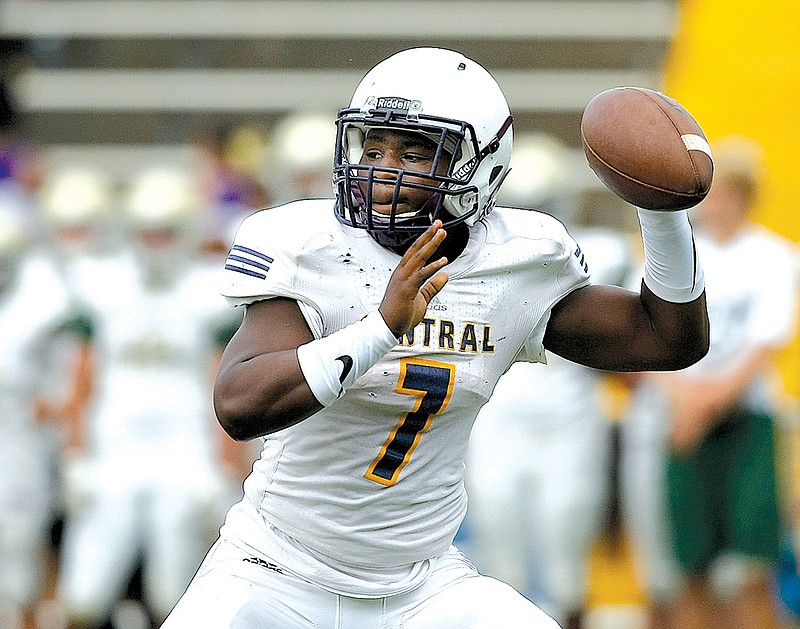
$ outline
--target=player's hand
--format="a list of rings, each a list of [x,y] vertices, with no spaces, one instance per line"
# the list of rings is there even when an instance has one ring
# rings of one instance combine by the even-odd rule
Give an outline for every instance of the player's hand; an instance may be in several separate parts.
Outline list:
[[[676,377],[672,379],[678,384],[668,390],[671,414],[671,421],[669,437],[670,446],[676,453],[686,453],[696,449],[721,418],[723,413],[730,404],[730,400],[725,388],[711,379],[690,379]]]
[[[449,278],[446,272],[441,270],[449,261],[444,257],[428,262],[430,258],[444,241],[446,234],[440,220],[436,220],[424,233],[419,236],[405,253],[391,276],[379,310],[389,328],[398,338],[416,326],[424,316],[430,301],[444,286]]]

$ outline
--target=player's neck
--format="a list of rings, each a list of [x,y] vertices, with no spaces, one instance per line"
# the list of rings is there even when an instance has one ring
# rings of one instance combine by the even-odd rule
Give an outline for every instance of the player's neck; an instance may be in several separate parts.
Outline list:
[[[435,260],[445,256],[449,263],[456,259],[465,249],[469,239],[469,227],[464,223],[447,228],[447,235],[444,241],[436,251],[430,256],[429,260]],[[412,244],[413,240],[411,240],[400,246],[390,248],[396,253],[402,256]]]
[[[448,262],[452,262],[463,252],[467,245],[469,238],[469,227],[463,222],[448,229],[446,239],[431,257],[432,261],[441,257],[446,257]]]

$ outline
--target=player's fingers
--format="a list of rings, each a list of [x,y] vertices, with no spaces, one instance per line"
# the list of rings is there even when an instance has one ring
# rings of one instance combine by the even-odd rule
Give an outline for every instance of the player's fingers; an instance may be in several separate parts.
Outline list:
[[[428,304],[434,296],[439,293],[449,280],[449,275],[444,271],[439,271],[424,284],[420,290],[420,292]]]
[[[443,241],[446,236],[446,232],[442,228],[442,221],[437,218],[430,227],[425,230],[412,244],[404,255],[404,259],[409,260],[416,258],[424,262],[430,257]]]
[[[444,257],[441,257],[424,265],[415,275],[419,278],[418,283],[420,286],[427,280],[431,278],[448,264],[448,259]]]
[[[412,275],[417,277],[417,284],[418,286],[447,264],[447,260],[442,257],[434,260],[430,260],[445,239],[445,231],[440,229],[429,242],[421,246],[416,252],[416,254],[406,261],[406,270]]]

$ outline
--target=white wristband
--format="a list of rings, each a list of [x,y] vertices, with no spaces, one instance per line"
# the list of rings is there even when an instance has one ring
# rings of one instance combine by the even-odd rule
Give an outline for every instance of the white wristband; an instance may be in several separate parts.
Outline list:
[[[667,301],[678,303],[686,303],[694,300],[700,296],[705,288],[703,271],[695,249],[691,226],[686,210],[672,212],[656,211],[637,208],[644,247],[644,282],[655,295]]]
[[[377,310],[358,321],[330,335],[297,347],[297,356],[301,370],[313,394],[323,406],[328,406],[338,399],[357,379],[373,366],[399,342],[387,326],[381,314]]]

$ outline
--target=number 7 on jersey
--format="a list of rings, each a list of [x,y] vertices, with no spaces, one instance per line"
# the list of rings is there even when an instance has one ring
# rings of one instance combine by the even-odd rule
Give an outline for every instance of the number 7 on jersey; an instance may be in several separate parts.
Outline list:
[[[396,389],[398,393],[414,396],[417,400],[412,410],[401,417],[382,446],[379,455],[371,464],[364,476],[368,479],[386,486],[395,485],[402,470],[409,461],[423,434],[429,429],[434,417],[446,408],[451,398],[454,383],[455,365],[422,359],[405,359],[401,361],[400,376]]]

